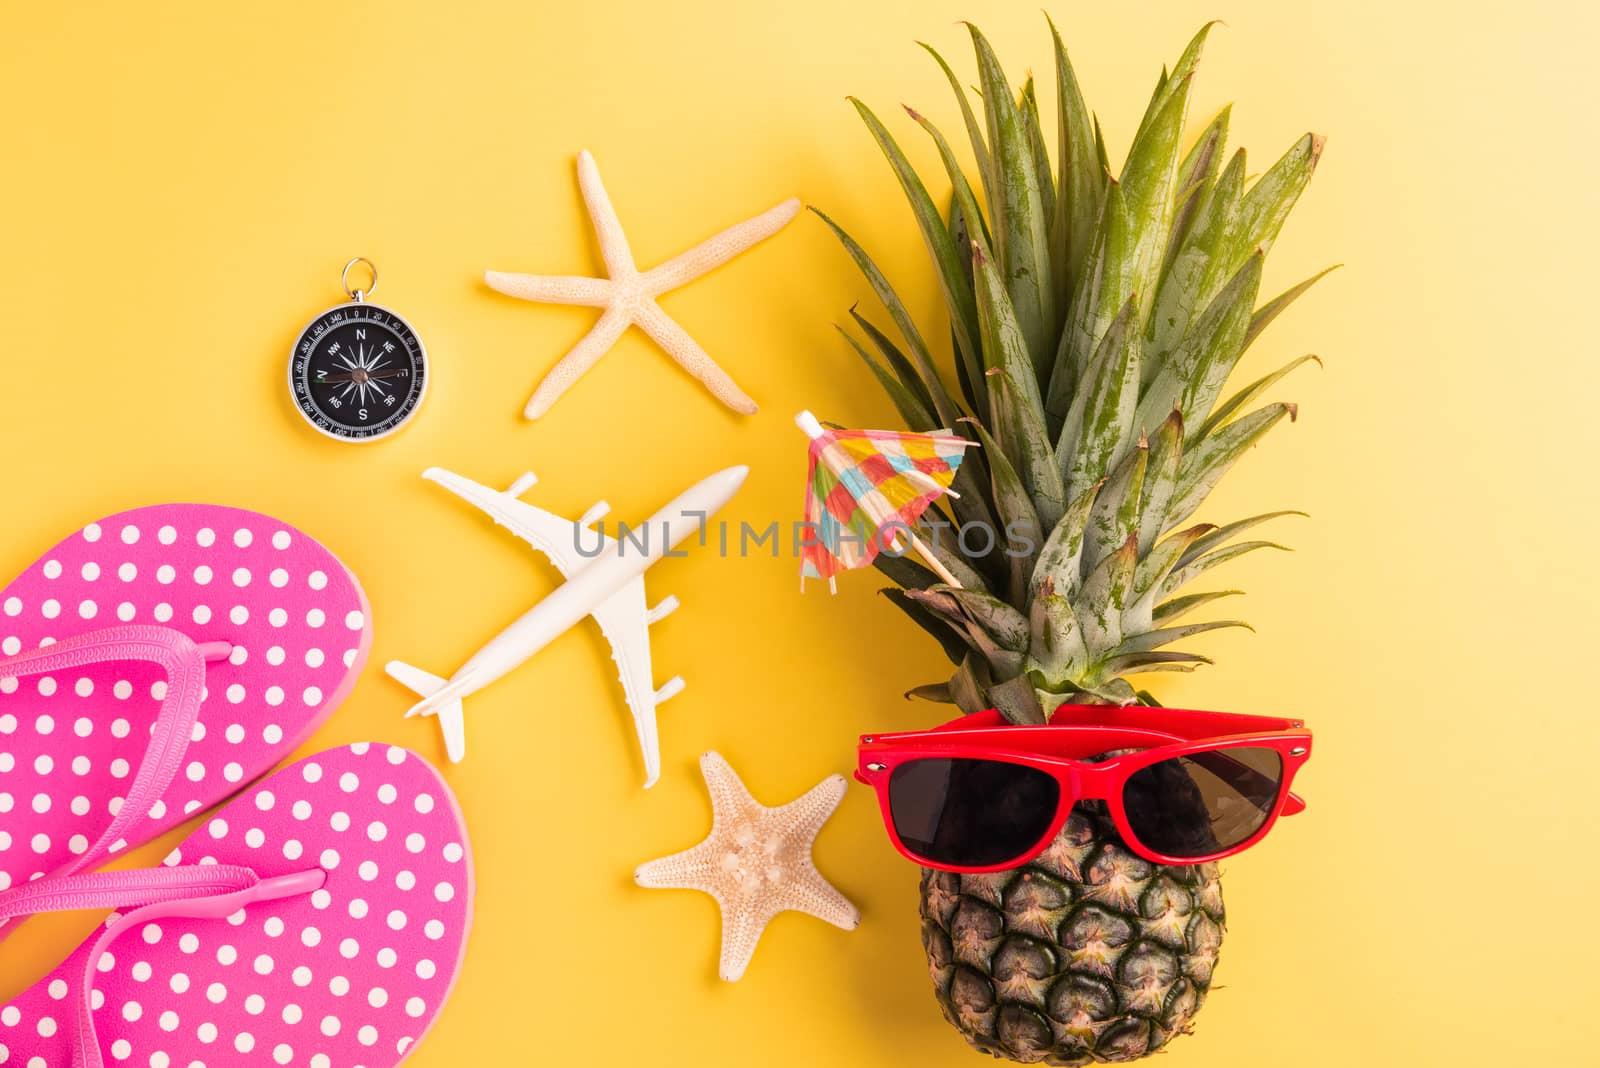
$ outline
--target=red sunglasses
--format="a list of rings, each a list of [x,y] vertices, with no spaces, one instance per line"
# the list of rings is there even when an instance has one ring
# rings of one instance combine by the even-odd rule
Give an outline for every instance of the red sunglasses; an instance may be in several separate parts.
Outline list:
[[[1077,800],[1102,799],[1123,841],[1136,854],[1160,864],[1196,864],[1238,853],[1262,839],[1280,816],[1302,812],[1305,803],[1289,791],[1295,773],[1309,757],[1313,734],[1299,720],[1167,708],[1062,705],[1044,726],[1011,726],[994,710],[966,716],[931,730],[861,737],[856,779],[876,789],[885,823],[895,848],[918,864],[947,871],[981,873],[1015,868],[1041,854],[1059,832]],[[1087,758],[1128,748],[1136,751],[1096,761]]]

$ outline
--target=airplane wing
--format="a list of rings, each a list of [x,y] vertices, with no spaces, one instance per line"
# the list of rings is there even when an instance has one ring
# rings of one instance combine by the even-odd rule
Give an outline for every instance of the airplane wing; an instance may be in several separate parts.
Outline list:
[[[654,611],[647,607],[644,579],[642,574],[604,601],[591,613],[609,644],[634,721],[647,777],[646,787],[653,785],[659,777],[660,763],[656,710],[659,704],[681,692],[685,682],[676,676],[658,690],[654,687],[649,625],[662,618],[677,606],[676,598],[666,598]]]
[[[533,484],[531,475],[524,475],[508,492],[500,492],[441,468],[430,468],[422,474],[425,479],[437,483],[490,516],[496,524],[505,527],[549,558],[562,575],[569,578],[583,569],[595,558],[614,549],[614,540],[599,531],[583,530],[582,545],[589,555],[579,552],[578,540],[579,524],[519,500],[517,495]]]

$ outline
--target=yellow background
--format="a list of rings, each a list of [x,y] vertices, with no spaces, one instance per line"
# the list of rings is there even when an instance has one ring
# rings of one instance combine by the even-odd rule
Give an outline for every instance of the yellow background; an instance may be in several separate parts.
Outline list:
[[[641,263],[649,265],[792,193],[827,209],[874,251],[926,325],[938,321],[930,272],[892,176],[843,97],[858,93],[886,116],[920,165],[937,165],[901,100],[960,132],[947,86],[914,39],[933,41],[971,75],[961,16],[980,20],[1016,80],[1030,66],[1052,82],[1047,32],[1035,2],[355,3],[9,5],[0,47],[0,464],[4,470],[0,572],[12,574],[77,524],[131,505],[195,497],[248,506],[297,522],[343,555],[370,591],[378,635],[367,677],[313,747],[378,737],[441,755],[431,727],[398,718],[411,699],[376,667],[398,655],[445,673],[553,584],[551,569],[417,474],[436,463],[499,485],[533,468],[536,503],[574,515],[600,496],[634,519],[711,469],[747,461],[754,474],[725,517],[761,523],[796,516],[804,451],[789,416],[803,405],[844,424],[891,424],[894,414],[830,327],[868,290],[821,224],[808,214],[771,242],[664,303],[764,407],[755,419],[732,416],[634,332],[539,423],[518,415],[535,381],[595,317],[491,294],[482,269],[591,273],[600,266],[574,182],[574,153],[593,149]],[[1237,99],[1232,130],[1260,170],[1308,128],[1330,135],[1321,168],[1268,263],[1273,292],[1331,262],[1347,263],[1262,337],[1243,374],[1313,351],[1326,359],[1278,390],[1303,406],[1212,498],[1211,519],[1295,506],[1313,514],[1273,531],[1298,549],[1230,565],[1257,632],[1210,639],[1219,666],[1157,688],[1168,702],[1305,716],[1319,736],[1302,784],[1311,809],[1226,868],[1230,931],[1209,1006],[1164,1062],[1182,1066],[1594,1064],[1597,724],[1591,684],[1595,555],[1593,276],[1595,160],[1589,47],[1600,24],[1576,5],[1215,2],[1053,6],[1118,160],[1155,77],[1204,18],[1224,17],[1201,69],[1194,121]],[[917,939],[916,870],[893,855],[867,792],[855,787],[819,842],[818,863],[865,915],[854,934],[793,914],[773,923],[742,983],[716,980],[717,910],[706,896],[633,888],[634,865],[699,841],[710,820],[694,757],[716,747],[771,804],[849,767],[859,731],[932,724],[942,711],[898,696],[944,671],[939,651],[879,596],[875,574],[845,575],[839,597],[797,595],[793,560],[722,560],[702,551],[651,572],[652,590],[684,601],[654,642],[658,679],[682,672],[689,689],[662,711],[664,780],[647,795],[604,642],[586,625],[471,704],[472,759],[450,772],[477,841],[478,925],[459,989],[413,1064],[981,1064],[937,1015]],[[339,299],[338,270],[354,254],[374,258],[384,274],[375,298],[411,318],[427,341],[437,375],[423,416],[399,438],[361,449],[319,439],[289,407],[283,383],[288,346],[304,320]],[[0,1000],[44,973],[92,922],[77,916],[32,922],[0,951]],[[176,836],[140,852],[153,864]]]

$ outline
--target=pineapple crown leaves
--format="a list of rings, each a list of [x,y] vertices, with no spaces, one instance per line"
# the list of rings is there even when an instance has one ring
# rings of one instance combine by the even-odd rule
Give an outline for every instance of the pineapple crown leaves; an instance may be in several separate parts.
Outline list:
[[[1255,525],[1290,514],[1281,510],[1218,526],[1188,522],[1233,464],[1297,407],[1264,399],[1289,373],[1319,358],[1304,355],[1230,393],[1226,385],[1244,354],[1270,323],[1328,271],[1258,304],[1265,258],[1317,165],[1324,139],[1308,133],[1252,183],[1243,149],[1225,153],[1232,108],[1219,112],[1184,151],[1191,87],[1212,22],[1201,28],[1156,86],[1120,171],[1116,172],[1053,22],[1057,125],[1052,162],[1033,77],[1014,89],[987,38],[968,23],[977,69],[977,105],[948,61],[924,43],[958,100],[976,182],[952,143],[926,115],[906,106],[907,116],[930,138],[951,193],[943,211],[887,126],[864,101],[849,98],[902,188],[930,260],[948,319],[956,387],[948,386],[925,335],[869,253],[831,218],[813,209],[838,238],[887,313],[897,338],[854,307],[841,332],[913,430],[949,427],[983,445],[959,471],[950,507],[959,524],[985,524],[998,535],[972,558],[934,544],[966,589],[940,585],[930,570],[883,554],[876,563],[901,588],[884,592],[939,640],[958,669],[946,683],[915,688],[908,696],[953,701],[968,711],[995,706],[1015,721],[1041,721],[1044,709],[1064,698],[1128,703],[1141,698],[1123,674],[1191,670],[1209,659],[1167,646],[1243,621],[1176,622],[1187,613],[1238,591],[1179,593],[1191,580],[1236,557],[1277,543],[1235,538]]]

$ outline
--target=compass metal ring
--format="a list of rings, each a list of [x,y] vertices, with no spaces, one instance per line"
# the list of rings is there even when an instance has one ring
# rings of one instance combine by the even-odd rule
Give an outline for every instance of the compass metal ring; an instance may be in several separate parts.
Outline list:
[[[347,294],[354,300],[358,302],[363,301],[375,289],[378,278],[378,273],[375,265],[365,257],[355,257],[346,263],[341,274],[341,284]],[[370,281],[365,288],[352,288],[349,283],[349,276],[351,269],[359,264],[364,264],[370,276]]]

